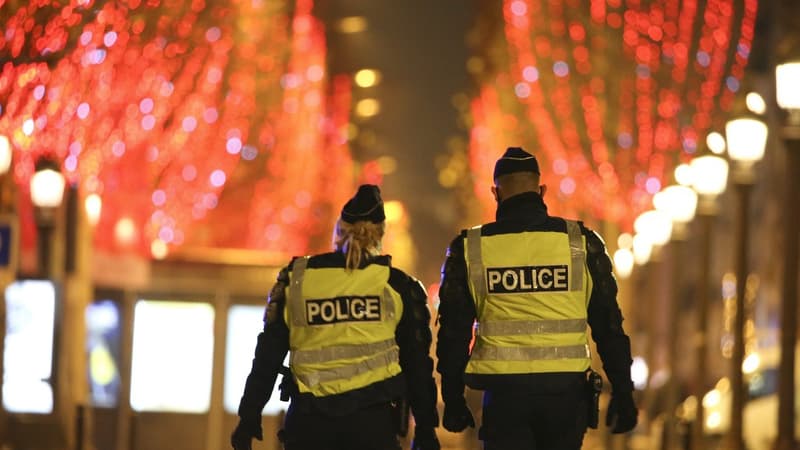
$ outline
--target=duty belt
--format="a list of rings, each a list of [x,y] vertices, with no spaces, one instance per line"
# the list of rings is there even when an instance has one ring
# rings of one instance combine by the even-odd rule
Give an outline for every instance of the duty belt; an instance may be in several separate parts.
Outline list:
[[[475,348],[472,354],[472,358],[477,360],[514,361],[547,360],[590,358],[589,345],[583,345],[561,346],[529,347],[503,347],[487,345],[480,345]]]

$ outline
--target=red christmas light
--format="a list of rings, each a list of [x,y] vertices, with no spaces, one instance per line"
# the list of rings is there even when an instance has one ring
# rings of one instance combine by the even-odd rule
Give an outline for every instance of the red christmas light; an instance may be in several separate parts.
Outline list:
[[[96,247],[107,251],[134,250],[149,256],[152,245],[226,246],[303,253],[314,243],[308,238],[330,228],[334,211],[353,189],[352,163],[344,136],[349,110],[349,82],[330,83],[325,67],[325,43],[320,23],[311,15],[312,1],[297,0],[292,18],[287,15],[289,3],[236,0],[230,2],[182,1],[104,1],[74,0],[69,2],[41,1],[23,5],[0,3],[6,30],[0,38],[0,60],[6,61],[0,72],[0,132],[9,136],[15,151],[14,177],[20,188],[20,215],[23,225],[24,246],[32,246],[32,223],[27,188],[36,158],[50,153],[63,162],[63,172],[84,194],[99,193],[104,203],[94,235]],[[119,229],[133,223],[134,234],[121,239]],[[333,163],[339,176],[329,176]]]
[[[722,124],[741,80],[752,40],[757,1],[711,0],[707,2],[667,0],[643,2],[556,0],[505,0],[504,5],[506,59],[492,65],[501,69],[473,102],[472,114],[477,131],[472,134],[470,154],[478,179],[489,179],[492,163],[507,145],[520,145],[535,152],[544,166],[550,206],[554,213],[610,221],[629,232],[634,218],[649,207],[652,195],[669,182],[675,165],[690,158],[698,151],[698,140]],[[509,113],[521,118],[518,129],[506,130],[496,118]],[[481,198],[484,217],[491,218],[494,208],[494,199]],[[496,81],[507,76],[512,80],[504,85]]]

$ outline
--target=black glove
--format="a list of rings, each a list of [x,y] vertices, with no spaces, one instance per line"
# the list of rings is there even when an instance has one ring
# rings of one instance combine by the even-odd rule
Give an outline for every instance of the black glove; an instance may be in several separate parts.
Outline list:
[[[433,428],[421,427],[415,427],[414,438],[412,442],[411,450],[440,450],[440,444]]]
[[[234,450],[252,450],[252,439],[263,440],[263,436],[261,426],[257,424],[248,423],[244,421],[240,420],[237,426],[231,436],[231,444]]]
[[[612,393],[611,399],[609,403],[606,418],[606,425],[612,429],[612,433],[624,433],[633,429],[637,424],[637,419],[638,411],[634,403],[632,392],[620,392],[618,393]]]
[[[445,401],[445,404],[442,423],[446,430],[452,432],[461,432],[469,426],[475,428],[475,423],[472,415],[463,397],[449,401]]]

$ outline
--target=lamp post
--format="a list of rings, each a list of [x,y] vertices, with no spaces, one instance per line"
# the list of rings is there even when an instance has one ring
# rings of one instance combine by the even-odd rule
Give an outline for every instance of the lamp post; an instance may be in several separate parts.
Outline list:
[[[763,157],[767,136],[767,125],[758,119],[746,117],[732,120],[726,124],[726,140],[729,154],[734,163],[731,177],[736,189],[738,208],[736,243],[736,293],[734,326],[733,330],[734,342],[731,360],[731,385],[732,397],[730,427],[726,438],[727,444],[725,448],[733,450],[740,450],[744,448],[742,422],[746,388],[744,384],[742,366],[744,359],[744,300],[748,270],[747,264],[749,236],[749,198],[754,182],[753,164]]]
[[[648,210],[639,215],[634,222],[634,229],[636,233],[645,236],[652,245],[654,249],[658,249],[669,241],[672,231],[672,223],[671,219],[665,212],[657,210]]]
[[[661,261],[661,247],[669,241],[671,230],[671,222],[668,216],[663,212],[654,210],[649,210],[640,214],[634,221],[634,229],[635,233],[633,240],[634,257],[637,264],[648,263],[646,272],[651,292],[649,297],[652,304],[648,306],[651,310],[655,310],[662,291],[656,287],[661,285],[660,269]],[[655,390],[659,387],[653,384],[652,375],[656,373],[657,352],[661,347],[656,341],[657,331],[661,322],[659,314],[649,313],[646,318],[648,333],[647,346],[645,352],[647,363],[650,368],[651,380],[648,380],[644,403],[649,403],[658,397]],[[661,411],[655,411],[656,414]]]
[[[795,449],[795,412],[794,408],[795,390],[795,348],[797,337],[797,309],[798,233],[797,228],[798,219],[797,194],[800,190],[800,184],[797,179],[800,168],[800,88],[797,81],[800,76],[800,60],[776,66],[776,90],[777,102],[781,108],[788,111],[788,119],[782,134],[787,156],[786,191],[784,195],[784,267],[782,287],[781,342],[781,355],[779,371],[778,402],[778,434],[774,449],[779,450]]]
[[[3,251],[8,257],[6,270],[0,270],[0,309],[0,436],[7,436],[7,422],[2,393],[2,384],[5,372],[4,365],[4,359],[6,327],[6,308],[4,294],[7,284],[14,278],[16,270],[13,249],[14,244],[13,227],[8,235],[9,243],[4,237],[2,241]],[[9,179],[9,170],[11,165],[13,152],[9,139],[4,135],[0,135],[0,214],[12,213],[14,208],[13,197],[13,181]]]
[[[695,340],[695,371],[694,394],[698,401],[698,406],[696,410],[696,417],[692,431],[692,449],[699,450],[705,449],[703,431],[705,419],[704,411],[700,401],[703,397],[707,388],[706,384],[708,339],[707,332],[708,327],[709,293],[711,274],[711,246],[713,221],[718,212],[716,197],[724,191],[727,183],[728,169],[728,164],[726,160],[713,154],[709,154],[692,159],[690,166],[689,182],[698,195],[697,215],[699,216],[702,238],[699,271],[697,307],[697,328]]]
[[[0,186],[0,208],[4,211],[10,209],[10,205],[13,203],[8,192],[11,189],[6,189],[6,176],[10,168],[12,160],[13,152],[10,142],[7,136],[3,135],[0,135],[0,176],[3,180],[3,186]]]
[[[56,212],[62,201],[66,181],[60,171],[60,167],[54,160],[47,158],[42,158],[35,163],[35,172],[31,178],[30,187],[32,201],[36,208],[36,218],[38,241],[37,245],[38,255],[38,263],[41,275],[46,278],[52,278],[51,250],[53,230],[55,226]]]
[[[55,265],[54,254],[60,254],[62,241],[61,236],[54,233],[63,225],[64,217],[62,207],[66,184],[58,161],[47,156],[42,156],[35,163],[35,171],[30,180],[30,196],[35,209],[34,213],[37,230],[37,256],[38,276],[56,282],[60,290],[65,287],[63,295],[61,296],[53,347],[54,357],[54,370],[53,381],[55,409],[54,413],[57,418],[57,427],[63,429],[60,433],[63,446],[75,449],[75,437],[78,433],[74,394],[77,384],[82,382],[85,372],[77,379],[73,374],[73,367],[85,368],[85,359],[81,359],[81,354],[78,349],[83,349],[85,338],[79,343],[74,339],[81,336],[84,325],[82,318],[85,310],[76,311],[78,305],[71,291],[74,283],[63,283],[64,268],[62,264]],[[56,243],[59,244],[57,253],[52,251]]]
[[[640,268],[637,272],[637,278],[645,281],[639,283],[651,284],[649,281],[652,277],[652,264],[649,263],[653,252],[653,245],[646,236],[636,233],[631,237],[631,253],[633,258],[634,266]],[[641,311],[647,311],[647,306],[637,305],[636,312],[637,335],[642,336],[646,336],[646,338],[637,338],[636,342],[644,342],[645,344],[641,350],[645,361],[645,365],[651,368],[655,368],[654,357],[654,352],[655,346],[652,341],[654,336],[651,315]],[[642,389],[643,391],[644,401],[649,401],[650,393],[650,376],[653,372],[651,369],[644,381]]]
[[[669,312],[667,340],[669,348],[668,359],[668,365],[670,369],[670,377],[666,397],[666,410],[668,414],[668,430],[664,435],[667,444],[661,448],[673,448],[677,442],[676,428],[674,423],[675,411],[680,400],[680,387],[677,376],[678,352],[678,331],[679,315],[681,303],[681,288],[683,281],[681,274],[685,242],[687,237],[686,226],[694,217],[697,204],[697,193],[689,187],[678,185],[670,185],[653,196],[653,203],[657,211],[662,211],[670,218],[672,226],[671,240],[672,256],[672,278],[671,301]]]

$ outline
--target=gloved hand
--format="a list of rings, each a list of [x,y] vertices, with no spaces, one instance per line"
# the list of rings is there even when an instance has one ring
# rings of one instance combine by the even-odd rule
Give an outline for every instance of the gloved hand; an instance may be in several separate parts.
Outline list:
[[[440,450],[440,444],[433,428],[415,427],[414,437],[411,448],[413,450]]]
[[[445,404],[442,423],[446,430],[452,432],[461,432],[469,426],[475,428],[475,423],[472,415],[463,397],[449,401],[445,401]]]
[[[633,429],[637,424],[637,419],[638,411],[634,403],[632,392],[621,392],[619,393],[612,393],[611,399],[609,403],[606,418],[606,425],[612,429],[612,433],[624,433]]]
[[[252,439],[255,438],[259,440],[263,440],[262,430],[260,424],[253,424],[240,420],[231,436],[231,444],[234,450],[252,450]]]

